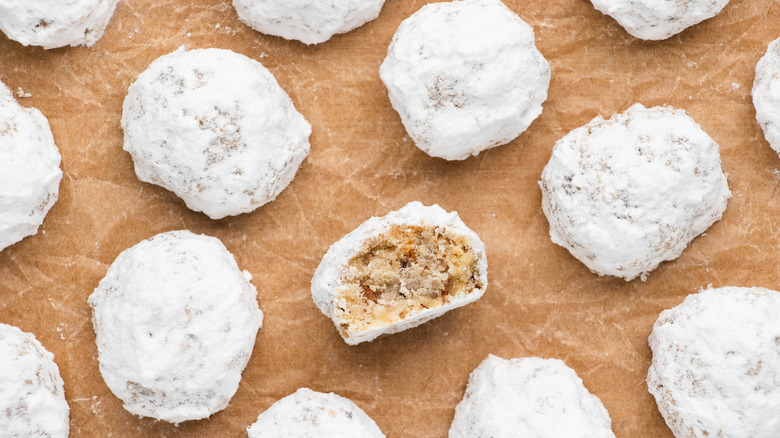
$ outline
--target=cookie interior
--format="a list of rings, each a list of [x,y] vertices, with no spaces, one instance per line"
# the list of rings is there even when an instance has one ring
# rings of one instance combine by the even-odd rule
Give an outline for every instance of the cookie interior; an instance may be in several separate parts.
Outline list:
[[[343,286],[337,293],[340,315],[345,322],[340,330],[346,336],[346,329],[361,331],[371,328],[389,325],[407,318],[409,314],[441,306],[451,301],[453,297],[461,297],[483,287],[477,276],[477,255],[471,247],[469,237],[455,234],[444,228],[424,225],[394,225],[385,232],[365,241],[360,252],[349,261],[343,277]]]

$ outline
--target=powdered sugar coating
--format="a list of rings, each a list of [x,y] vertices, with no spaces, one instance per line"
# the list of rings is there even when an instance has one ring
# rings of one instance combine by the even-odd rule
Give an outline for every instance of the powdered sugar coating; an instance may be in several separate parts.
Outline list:
[[[753,100],[756,111],[756,117],[770,146],[780,155],[780,37],[770,43],[765,54],[756,65],[755,76],[752,92]]]
[[[387,88],[393,108],[398,112],[407,131],[418,147],[431,156],[452,160],[462,160],[489,148],[505,144],[522,134],[542,112],[542,104],[546,99],[551,75],[548,63],[534,45],[534,33],[530,26],[498,0],[465,0],[428,4],[400,24],[380,70],[380,75]]]
[[[47,120],[37,109],[21,107],[14,98],[10,90],[0,81],[0,251],[28,236],[35,235],[48,212],[57,200],[59,187],[62,176],[60,168],[61,157],[55,143]]]
[[[332,393],[327,394],[314,391],[307,388],[302,388],[294,393],[276,402],[267,410],[258,416],[258,420],[247,429],[249,438],[384,438],[385,436],[373,420],[354,403],[350,400]]]
[[[589,393],[576,373],[559,360],[533,357],[507,360],[491,355],[471,373],[463,400],[458,404],[449,433],[449,438],[509,438],[513,437],[536,438],[614,438],[609,414],[597,397]]]
[[[595,8],[599,11],[614,18],[628,33],[637,38],[648,40],[663,40],[679,33],[688,28],[716,15],[728,4],[729,0],[591,0]]]
[[[550,225],[550,235],[553,242],[566,248],[575,257],[599,275],[613,275],[628,280],[645,275],[664,261],[676,259],[690,242],[720,219],[730,196],[726,178],[722,171],[718,145],[684,111],[666,107],[648,108],[638,104],[606,121],[600,116],[584,126],[573,130],[557,142],[541,177],[542,206]]]
[[[275,199],[282,190],[288,186],[310,149],[309,138],[311,128],[270,72],[258,62],[229,50],[205,49],[186,51],[180,50],[156,59],[130,87],[123,108],[124,148],[133,158],[139,180],[159,185],[174,192],[193,210],[203,212],[213,219],[249,212]]]
[[[118,0],[0,0],[0,30],[10,38],[26,46],[41,46],[47,49],[82,45],[90,47],[101,38],[114,13]]]
[[[237,389],[242,371],[250,358],[263,316],[257,304],[257,294],[249,273],[240,271],[233,257],[218,239],[185,231],[174,231],[156,235],[121,253],[89,299],[93,312],[93,324],[97,337],[100,371],[107,385],[131,413],[176,423],[204,418],[225,408]]]
[[[367,241],[386,232],[394,225],[423,225],[443,228],[455,234],[464,236],[469,240],[471,248],[477,256],[476,276],[482,287],[468,294],[453,296],[449,302],[441,306],[408,314],[403,320],[362,331],[346,329],[341,333],[346,343],[353,345],[374,340],[381,335],[395,333],[418,326],[449,311],[475,301],[481,297],[487,287],[487,261],[484,244],[476,233],[467,227],[458,216],[457,212],[447,212],[438,205],[425,206],[419,202],[411,202],[399,210],[382,217],[373,217],[332,245],[324,256],[313,277],[311,290],[313,299],[318,308],[331,319],[336,327],[342,327],[347,323],[336,309],[345,305],[336,295],[344,283],[344,277],[348,269],[348,262],[363,250]]]
[[[648,390],[652,393],[667,424],[677,438],[727,437],[732,438],[775,438],[780,436],[780,323],[780,293],[762,288],[723,287],[705,290],[687,297],[682,304],[661,313],[648,340],[654,356],[647,377]]]
[[[259,32],[309,44],[318,44],[326,41],[336,34],[349,32],[378,17],[385,0],[331,0],[324,2],[313,2],[309,0],[233,0],[233,4],[241,21]]]
[[[45,349],[34,336],[10,325],[0,324],[0,391],[0,435],[6,438],[25,438],[34,437],[67,438],[69,431],[69,408],[65,398],[63,383],[58,367],[54,361],[54,355]]]

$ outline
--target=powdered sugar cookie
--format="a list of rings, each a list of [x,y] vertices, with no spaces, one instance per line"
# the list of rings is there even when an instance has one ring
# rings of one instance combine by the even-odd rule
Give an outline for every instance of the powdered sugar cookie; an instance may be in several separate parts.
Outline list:
[[[258,307],[255,288],[249,282],[251,274],[239,270],[233,257],[218,239],[185,231],[175,231],[157,235],[136,245],[120,254],[89,299],[93,312],[93,324],[97,337],[100,371],[107,385],[130,413],[176,423],[204,418],[225,408],[238,387],[242,372],[253,350],[256,334],[262,323],[262,313]]]
[[[311,437],[324,438],[341,438],[345,437],[366,438],[384,438],[385,436],[373,420],[352,401],[332,393],[326,394],[313,391],[307,388],[302,388],[294,393],[276,402],[267,410],[258,416],[258,420],[247,429],[249,438],[307,438]]]
[[[667,424],[677,438],[725,437],[734,438],[774,438],[780,436],[780,316],[780,293],[762,288],[723,287],[705,290],[687,297],[680,305],[661,313],[648,340],[654,356],[647,377],[648,390],[652,393]]]
[[[780,38],[770,43],[765,54],[756,65],[755,77],[752,91],[753,101],[756,111],[756,117],[770,146],[780,155]]]
[[[91,46],[101,38],[114,13],[118,0],[0,0],[0,29],[9,38],[19,42],[26,46],[41,46],[46,49],[80,45]]]
[[[718,145],[684,111],[666,107],[648,108],[638,104],[607,120],[598,117],[583,127],[573,130],[556,143],[550,160],[541,176],[542,206],[550,225],[550,235],[553,242],[566,248],[575,257],[599,275],[611,275],[630,280],[638,276],[643,278],[663,261],[676,259],[691,241],[720,219],[730,196],[726,178],[722,171]]]
[[[291,40],[297,40],[307,44],[318,44],[326,41],[334,35],[349,32],[377,18],[385,0],[330,0],[326,2],[315,2],[307,0],[233,0],[233,4],[241,21],[261,33],[282,37]]]
[[[380,75],[387,88],[393,108],[398,112],[407,131],[418,147],[431,156],[452,160],[462,160],[489,148],[505,144],[517,137],[541,114],[550,81],[550,67],[534,44],[534,33],[530,26],[498,0],[464,0],[426,5],[399,26],[380,70]]]
[[[67,438],[69,431],[69,408],[65,398],[63,383],[58,367],[54,361],[54,355],[45,349],[32,334],[26,333],[15,327],[0,323],[0,391],[0,436],[12,438],[43,437],[56,438]]]
[[[47,119],[35,108],[24,108],[16,102],[10,90],[0,81],[0,251],[28,236],[35,235],[48,212],[57,200],[62,173],[60,166],[61,157],[54,141]]]
[[[532,357],[507,360],[491,355],[471,373],[463,400],[458,404],[449,433],[449,438],[506,438],[515,437],[538,438],[614,438],[609,414],[597,397],[589,393],[576,373],[559,360]]]
[[[193,210],[203,212],[213,219],[249,212],[273,200],[290,183],[310,148],[308,139],[312,129],[267,69],[254,60],[228,50],[214,49],[180,50],[155,60],[130,87],[123,108],[124,149],[130,153],[134,161],[136,174],[140,180],[158,185],[174,192]]]
[[[412,202],[401,209],[381,218],[373,217],[330,247],[320,264],[312,280],[312,296],[319,309],[333,321],[345,341],[352,345],[372,340],[383,334],[394,333],[414,327],[454,309],[479,299],[487,286],[487,262],[484,245],[477,235],[464,224],[455,212],[449,214],[437,205],[427,207],[418,202]]]
[[[663,40],[681,32],[689,27],[697,24],[716,15],[728,4],[729,0],[590,0],[597,10],[615,19],[628,33],[637,38],[648,40]]]

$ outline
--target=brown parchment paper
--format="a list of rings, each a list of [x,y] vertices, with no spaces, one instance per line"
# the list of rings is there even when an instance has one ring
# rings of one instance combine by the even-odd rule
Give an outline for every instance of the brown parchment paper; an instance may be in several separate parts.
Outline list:
[[[552,65],[552,81],[543,114],[517,140],[460,163],[427,157],[409,140],[379,78],[378,69],[398,24],[429,1],[388,0],[378,20],[315,47],[262,35],[241,24],[229,0],[122,0],[103,38],[92,48],[41,49],[24,47],[0,35],[0,81],[33,95],[19,101],[46,114],[63,157],[60,196],[39,234],[0,252],[0,321],[33,333],[57,358],[71,411],[71,437],[241,437],[260,412],[301,386],[349,397],[368,413],[389,437],[445,437],[470,372],[490,353],[504,357],[539,356],[563,359],[609,410],[617,437],[671,437],[644,382],[651,355],[646,339],[658,314],[706,285],[761,286],[780,290],[778,219],[780,212],[778,158],[762,137],[750,98],[755,65],[770,41],[780,36],[780,5],[774,0],[733,0],[718,16],[663,42],[638,41],[585,0],[505,0],[536,32],[538,47]],[[184,228],[219,237],[253,278],[266,319],[239,388],[228,408],[206,420],[173,425],[130,415],[100,377],[88,297],[119,252],[157,233]],[[669,104],[686,110],[718,142],[733,195],[723,219],[691,244],[678,260],[662,264],[645,282],[598,277],[550,240],[537,182],[556,139],[600,114],[609,116],[637,102],[649,105]],[[293,182],[275,201],[252,213],[217,221],[188,210],[174,194],[136,180],[130,156],[122,150],[121,107],[128,86],[152,60],[181,46],[227,48],[251,57],[267,65],[313,127],[312,150]],[[327,247],[373,215],[383,215],[414,199],[456,211],[487,243],[490,287],[482,299],[413,330],[350,348],[310,300],[309,281]]]

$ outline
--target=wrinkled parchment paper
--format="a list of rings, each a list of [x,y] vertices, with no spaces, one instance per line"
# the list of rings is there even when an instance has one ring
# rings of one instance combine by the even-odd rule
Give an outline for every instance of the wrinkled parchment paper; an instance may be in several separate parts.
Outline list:
[[[773,0],[732,0],[720,15],[663,42],[638,41],[585,0],[505,0],[506,4],[534,27],[538,47],[551,64],[553,77],[543,114],[517,140],[460,163],[427,157],[409,140],[379,78],[378,69],[397,25],[428,1],[388,0],[377,21],[315,47],[262,35],[241,24],[229,0],[122,0],[103,38],[93,48],[29,49],[0,35],[0,81],[33,96],[19,99],[22,105],[38,107],[47,116],[64,160],[60,198],[46,219],[42,232],[0,252],[0,321],[33,333],[56,356],[71,408],[71,437],[242,437],[257,415],[277,400],[303,386],[348,397],[366,411],[389,437],[445,437],[470,372],[490,353],[504,357],[537,356],[563,359],[609,410],[617,437],[671,437],[644,383],[651,356],[646,339],[658,314],[706,285],[761,286],[780,290],[778,219],[780,215],[780,162],[763,138],[749,97],[756,64],[770,41],[780,36],[780,4]],[[228,408],[206,420],[174,425],[131,416],[111,393],[100,376],[88,297],[119,252],[157,233],[184,228],[219,237],[253,277],[266,318],[239,389]],[[597,116],[623,111],[635,102],[651,105],[667,104],[684,109],[718,142],[733,195],[723,219],[691,244],[678,260],[662,264],[645,282],[598,277],[550,240],[537,182],[557,138]],[[188,210],[174,194],[135,179],[131,158],[122,149],[121,106],[129,84],[154,59],[181,46],[230,48],[265,64],[313,126],[312,150],[292,184],[275,201],[252,213],[217,221]],[[309,282],[326,248],[372,215],[383,215],[414,199],[456,211],[487,243],[490,285],[483,299],[413,330],[354,347],[347,346],[310,299]]]

